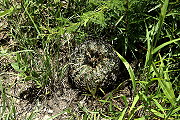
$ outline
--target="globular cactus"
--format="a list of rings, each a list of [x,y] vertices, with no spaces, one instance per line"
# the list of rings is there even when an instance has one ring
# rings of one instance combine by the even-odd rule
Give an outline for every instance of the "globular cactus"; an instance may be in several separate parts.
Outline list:
[[[86,41],[75,48],[75,49],[72,53],[70,63],[69,75],[71,81],[75,87],[80,89],[83,90],[87,90],[91,92],[93,91],[95,92],[100,88],[105,89],[113,85],[117,80],[119,73],[119,59],[113,49],[109,44],[103,42],[93,41]]]

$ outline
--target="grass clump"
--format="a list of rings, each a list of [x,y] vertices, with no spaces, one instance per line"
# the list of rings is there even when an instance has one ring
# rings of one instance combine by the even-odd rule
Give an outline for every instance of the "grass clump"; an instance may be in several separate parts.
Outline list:
[[[33,87],[37,89],[34,94],[38,95],[34,98],[45,98],[49,95],[53,94],[63,81],[67,73],[68,61],[72,56],[73,50],[81,43],[91,40],[96,40],[105,43],[111,44],[115,51],[127,70],[128,78],[124,81],[115,89],[111,93],[105,93],[104,89],[99,88],[105,96],[102,97],[93,95],[97,100],[98,107],[94,106],[91,109],[79,104],[80,113],[74,113],[70,110],[65,111],[72,116],[68,118],[75,119],[82,119],[87,120],[92,119],[96,120],[103,119],[112,119],[116,120],[131,119],[143,120],[148,119],[179,119],[179,102],[180,98],[179,91],[179,68],[180,32],[179,23],[180,19],[179,10],[179,0],[173,1],[165,0],[159,1],[141,0],[143,1],[135,0],[131,1],[127,0],[74,0],[68,1],[48,0],[44,1],[40,0],[23,0],[19,1],[1,0],[0,4],[0,85],[1,94],[0,101],[0,115],[1,119],[17,119],[18,113],[16,109],[15,102],[16,95],[13,95],[12,88],[21,83],[26,84],[31,83]],[[132,81],[128,84],[131,94],[123,94],[123,84],[126,84],[126,81]],[[27,119],[35,119],[36,111],[25,117]],[[61,112],[50,118],[56,118],[65,112]]]

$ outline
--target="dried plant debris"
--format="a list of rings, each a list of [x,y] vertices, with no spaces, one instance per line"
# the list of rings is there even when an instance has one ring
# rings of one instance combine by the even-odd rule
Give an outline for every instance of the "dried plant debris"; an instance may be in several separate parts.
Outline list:
[[[86,41],[75,48],[75,49],[72,53],[71,57],[69,74],[70,76],[70,80],[75,86],[77,88],[82,89],[80,90],[96,91],[100,88],[105,89],[109,88],[111,86],[117,81],[120,67],[119,68],[120,61],[119,59],[113,50],[112,46],[106,43],[101,42],[97,41]]]

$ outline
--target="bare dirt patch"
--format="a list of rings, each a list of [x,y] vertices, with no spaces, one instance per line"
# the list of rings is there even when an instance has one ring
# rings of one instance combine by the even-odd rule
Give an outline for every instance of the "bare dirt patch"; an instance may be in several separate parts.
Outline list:
[[[32,113],[36,113],[37,114],[33,117],[37,120],[45,120],[50,117],[53,116],[58,115],[52,120],[63,120],[70,119],[77,118],[82,119],[82,114],[86,112],[82,110],[84,109],[82,108],[86,108],[90,111],[98,110],[104,112],[104,114],[108,114],[108,109],[109,105],[107,104],[108,103],[104,104],[98,100],[107,100],[109,96],[111,93],[107,93],[107,94],[101,97],[97,97],[96,99],[91,96],[83,95],[80,91],[76,89],[72,89],[68,83],[63,83],[67,86],[62,86],[56,89],[56,92],[55,92],[48,96],[46,96],[40,93],[37,88],[32,87],[33,83],[23,82],[25,83],[17,83],[10,89],[8,94],[6,95],[11,99],[13,99],[17,114],[17,119],[20,120],[24,119],[31,115]],[[119,108],[123,109],[125,105],[121,97],[122,96],[124,95],[128,97],[129,101],[131,101],[131,90],[129,82],[126,82],[120,89],[113,93],[112,94],[113,97],[117,96],[119,97],[113,99],[113,104],[117,105]],[[12,76],[7,79],[13,80],[15,77]]]
[[[75,89],[71,83],[69,83],[69,75],[68,70],[63,71],[64,77],[61,79],[55,75],[54,76],[55,80],[53,84],[42,89],[37,87],[33,81],[26,81],[19,76],[19,72],[14,70],[11,64],[16,62],[13,55],[8,55],[0,56],[0,79],[4,88],[6,92],[7,101],[7,105],[15,107],[16,113],[16,119],[19,120],[26,119],[32,116],[36,120],[46,120],[53,116],[54,116],[53,120],[61,120],[78,119],[82,119],[84,114],[88,113],[90,111],[98,111],[101,116],[111,115],[111,111],[109,111],[109,103],[104,103],[100,100],[112,101],[114,105],[119,106],[115,109],[124,109],[125,105],[121,96],[126,96],[129,100],[127,101],[132,101],[132,91],[130,87],[130,81],[125,81],[127,77],[122,77],[118,80],[122,82],[118,89],[114,90],[106,90],[109,92],[105,93],[100,92],[94,97],[88,92],[82,92],[81,89]],[[0,32],[1,53],[2,52],[6,53],[10,52],[11,47],[14,46],[13,42],[8,35],[8,31],[4,30],[7,26],[6,22],[1,21],[0,24],[3,28]],[[67,52],[65,49],[65,52],[59,53],[63,56],[57,60],[53,61],[52,59],[52,64],[56,64],[58,62],[59,67],[64,67],[67,63]],[[0,98],[1,107],[4,99]],[[100,119],[105,120],[105,117],[100,117]],[[109,97],[113,95],[115,97]],[[36,57],[33,58],[36,59]]]

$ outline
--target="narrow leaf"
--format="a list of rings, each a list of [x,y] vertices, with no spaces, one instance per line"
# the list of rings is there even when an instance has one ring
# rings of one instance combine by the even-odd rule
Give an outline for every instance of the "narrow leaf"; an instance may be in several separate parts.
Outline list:
[[[121,59],[125,66],[128,71],[129,74],[133,85],[134,92],[136,93],[136,84],[135,77],[132,67],[130,65],[123,56],[121,56],[118,52],[114,50],[120,59]]]
[[[143,105],[141,105],[134,110],[133,111],[128,119],[131,120],[132,120],[132,118],[135,114],[135,113],[141,109],[142,107],[143,109]]]
[[[164,47],[172,43],[176,42],[180,40],[180,38],[176,39],[175,39],[164,43],[155,48],[152,52],[152,54],[154,54]]]
[[[149,12],[150,12],[160,7],[162,5],[160,4],[157,5],[148,11]]]
[[[166,115],[165,110],[163,108],[156,99],[153,99],[155,104],[156,104],[156,105],[164,114],[165,115]]]
[[[68,111],[64,111],[62,112],[61,112],[52,116],[53,117],[51,117],[46,120],[50,120],[54,119],[59,116],[67,112]]]
[[[153,109],[151,109],[151,113],[152,112],[157,116],[163,118],[164,118],[164,114],[162,114],[159,112]]]
[[[156,38],[154,43],[154,47],[155,47],[159,39],[161,32],[161,31],[164,21],[166,14],[167,9],[169,2],[169,0],[164,0],[164,4],[162,6],[160,16],[159,15],[159,20],[157,26],[157,33]]]
[[[19,72],[20,70],[19,65],[16,61],[15,63],[11,63],[11,65],[14,69],[15,70]]]
[[[26,6],[25,11],[26,13],[30,19],[34,26],[39,36],[40,32],[37,25],[36,24],[30,14],[27,9],[27,8]]]
[[[133,101],[129,111],[129,115],[133,109],[138,101],[139,99],[139,95],[137,94],[134,99],[134,101]]]
[[[170,92],[172,91],[167,87],[168,85],[167,86],[168,83],[164,80],[158,80],[159,84],[167,98],[168,98],[172,105],[175,106],[175,97],[173,93],[174,92]]]
[[[159,85],[163,91],[163,92],[167,98],[167,100],[168,98],[170,102],[174,107],[175,105],[175,98],[174,91],[170,88],[173,88],[168,86],[173,86],[169,84],[171,84],[168,80],[168,83],[164,78],[163,80],[163,76],[159,73],[157,68],[156,67],[154,63],[152,63],[152,66],[155,72],[158,77],[159,78],[155,78],[158,80]]]
[[[159,53],[160,61],[161,61],[160,68],[160,76],[158,77],[163,78],[165,79],[163,80],[158,79],[160,80],[158,80],[160,84],[160,86],[162,89],[164,93],[174,107],[175,103],[175,95],[173,90],[172,85],[167,74],[169,74],[165,72],[163,68],[165,67],[163,60],[163,59]]]
[[[12,6],[11,8],[2,12],[1,10],[0,13],[0,17],[2,17],[13,12],[14,8]]]
[[[122,112],[118,119],[119,120],[123,120],[125,114],[128,107],[126,107]]]
[[[136,120],[145,120],[145,117],[140,117],[142,118],[133,119]]]
[[[180,112],[180,107],[179,107],[175,109],[174,109],[171,114],[174,115],[172,114],[178,113],[179,110]]]

